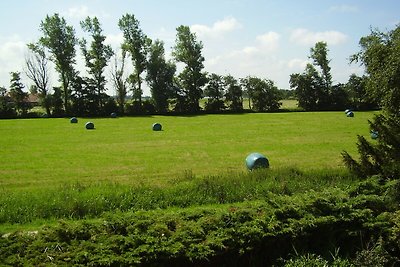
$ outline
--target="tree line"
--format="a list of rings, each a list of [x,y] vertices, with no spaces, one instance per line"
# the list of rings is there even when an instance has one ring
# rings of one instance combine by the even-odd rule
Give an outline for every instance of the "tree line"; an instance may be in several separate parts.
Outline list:
[[[26,57],[24,72],[33,84],[29,89],[38,96],[47,116],[66,116],[70,115],[89,116],[104,116],[114,112],[121,114],[163,114],[174,112],[187,114],[198,113],[203,109],[207,112],[242,112],[244,108],[244,98],[248,99],[248,109],[258,112],[275,111],[279,109],[283,98],[290,96],[298,100],[299,107],[305,110],[340,110],[348,108],[361,109],[379,108],[379,103],[368,94],[366,87],[368,77],[351,75],[346,84],[333,84],[329,64],[327,42],[318,42],[310,51],[311,63],[307,64],[304,72],[290,75],[290,90],[279,90],[272,80],[251,76],[236,78],[231,75],[221,75],[214,73],[207,73],[204,69],[203,44],[188,26],[181,25],[176,30],[175,44],[172,50],[172,60],[166,60],[164,42],[158,39],[152,40],[143,32],[137,19],[133,14],[125,14],[118,20],[118,25],[123,34],[122,48],[115,52],[110,45],[105,44],[106,36],[97,17],[88,17],[79,23],[86,36],[78,39],[74,29],[57,13],[51,16],[47,15],[40,25],[41,36],[36,42],[27,44],[29,53]],[[0,86],[0,117],[25,116],[30,108],[24,86],[21,82],[21,72],[12,72],[9,89]],[[84,76],[76,69],[77,46],[84,58],[87,74]],[[49,75],[51,62],[58,74],[60,86],[50,88]],[[109,80],[115,92],[114,97],[107,94],[107,79],[104,71],[108,65],[112,69]],[[143,98],[143,86],[146,82],[151,94],[150,98]],[[177,63],[183,63],[183,70],[177,74]],[[202,106],[201,99],[205,102]]]

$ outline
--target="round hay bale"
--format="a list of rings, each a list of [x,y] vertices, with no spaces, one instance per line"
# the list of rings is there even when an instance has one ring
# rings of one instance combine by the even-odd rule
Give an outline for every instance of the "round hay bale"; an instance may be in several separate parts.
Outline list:
[[[78,123],[78,119],[76,117],[72,117],[70,120],[70,123]]]
[[[372,130],[370,134],[371,138],[375,140],[376,139],[379,137],[378,133],[379,132],[375,131]]]
[[[346,113],[346,116],[349,117],[354,117],[354,113],[351,111],[350,111]]]
[[[111,118],[117,118],[117,113],[113,112],[110,114]]]
[[[269,166],[269,162],[267,158],[263,155],[259,153],[250,153],[246,158],[246,165],[249,170],[251,170],[259,168],[268,168]]]
[[[92,122],[88,122],[85,124],[85,128],[89,130],[90,130],[94,129],[94,123]]]
[[[161,131],[162,129],[162,125],[159,123],[154,123],[152,126],[152,130],[155,131]]]

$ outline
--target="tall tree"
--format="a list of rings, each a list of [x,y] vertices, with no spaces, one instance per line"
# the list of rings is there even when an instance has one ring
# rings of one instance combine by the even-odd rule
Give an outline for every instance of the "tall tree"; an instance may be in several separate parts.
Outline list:
[[[326,42],[317,42],[314,47],[310,49],[310,59],[312,59],[314,63],[314,66],[318,66],[320,68],[321,72],[321,76],[324,82],[324,85],[326,89],[330,88],[332,85],[332,77],[330,72],[331,70],[329,64],[331,60],[328,60],[328,53],[329,51]]]
[[[370,35],[361,38],[360,42],[361,50],[360,52],[352,56],[352,60],[360,62],[364,65],[367,74],[368,80],[366,85],[367,89],[375,99],[379,100],[384,112],[376,116],[370,124],[371,130],[377,133],[378,137],[376,141],[370,143],[364,136],[358,136],[358,143],[359,161],[355,160],[346,152],[342,153],[345,164],[352,170],[362,177],[378,174],[384,179],[399,179],[400,175],[400,71],[400,24],[394,30],[384,33],[377,30],[373,30]]]
[[[173,81],[176,70],[176,65],[170,61],[166,61],[165,56],[164,43],[159,40],[155,40],[150,47],[147,68],[147,73],[146,80],[150,88],[151,93],[155,106],[157,112],[162,113],[168,111],[168,99],[172,97],[174,89]]]
[[[225,107],[223,98],[224,96],[224,87],[223,80],[222,76],[219,75],[214,73],[212,73],[208,75],[208,81],[206,85],[204,90],[204,94],[207,98],[207,100],[205,104],[205,109],[208,111],[218,112],[224,109]]]
[[[104,68],[107,66],[110,59],[113,54],[113,51],[110,45],[105,45],[104,43],[106,36],[102,34],[102,29],[97,17],[92,18],[88,17],[85,20],[80,22],[82,29],[90,34],[92,38],[92,42],[88,48],[86,39],[81,39],[79,43],[86,62],[86,67],[88,68],[88,72],[91,76],[87,82],[95,89],[94,99],[97,104],[97,109],[101,110],[104,104],[104,99],[106,79],[104,75]]]
[[[296,94],[299,102],[299,106],[307,110],[326,110],[334,108],[337,108],[337,103],[339,103],[341,99],[332,99],[335,97],[342,97],[342,91],[340,86],[332,87],[332,77],[330,71],[331,69],[329,65],[330,61],[328,58],[328,52],[327,43],[323,42],[317,42],[310,50],[310,58],[314,64],[308,63],[305,70],[302,74],[298,74],[298,73],[290,75],[290,86],[296,90]]]
[[[200,110],[199,101],[202,96],[202,88],[207,81],[206,76],[202,71],[204,67],[203,63],[205,59],[202,55],[202,51],[203,45],[201,41],[198,41],[196,35],[190,31],[190,27],[181,25],[177,29],[177,33],[175,43],[172,54],[176,61],[186,64],[183,70],[178,76],[181,85],[186,98],[187,98],[187,107],[189,112],[196,112]]]
[[[227,75],[223,77],[223,78],[225,89],[225,99],[231,111],[238,112],[243,110],[243,92],[242,88],[239,83],[234,77],[230,75]]]
[[[142,83],[142,79],[141,74],[145,71],[147,63],[146,59],[148,51],[148,46],[150,42],[148,37],[144,34],[140,27],[139,21],[135,17],[132,13],[123,15],[118,24],[120,29],[123,33],[124,39],[124,43],[122,44],[122,48],[127,51],[130,55],[133,63],[134,71],[130,77],[129,81],[133,89],[133,95],[134,99],[138,100],[139,105],[141,108],[142,96],[143,92],[141,87]]]
[[[40,101],[43,107],[44,107],[48,116],[51,112],[51,98],[49,94],[50,89],[49,86],[49,82],[50,74],[48,66],[48,58],[45,51],[45,48],[39,44],[34,44],[32,43],[27,45],[30,52],[25,59],[26,66],[25,73],[30,80],[32,80],[37,88]]]
[[[23,91],[24,86],[21,81],[20,73],[18,72],[11,72],[10,89],[10,95],[11,99],[14,103],[16,108],[22,115],[26,114],[26,113],[29,108],[29,106],[26,100],[28,95],[27,93]]]
[[[359,62],[364,65],[367,75],[367,91],[386,111],[398,117],[400,113],[400,23],[395,29],[385,33],[378,30],[372,30],[370,35],[361,38],[359,43],[361,48],[361,51],[351,57],[351,62]]]
[[[15,115],[15,111],[12,104],[10,97],[7,94],[7,89],[4,87],[0,87],[0,118],[5,118],[14,117]]]
[[[126,52],[125,50],[121,50],[121,57],[120,59],[116,53],[114,55],[114,63],[113,67],[111,71],[111,78],[114,85],[114,87],[116,91],[117,102],[119,107],[119,112],[122,114],[126,113],[125,112],[125,104],[128,91],[127,90],[128,87],[127,82],[127,78],[125,74],[125,66]]]
[[[75,74],[74,68],[76,51],[75,46],[77,42],[75,35],[75,31],[72,26],[68,26],[64,18],[60,17],[57,13],[52,16],[47,15],[40,25],[40,29],[43,34],[39,41],[40,44],[47,48],[51,56],[51,60],[55,63],[56,69],[60,75],[60,80],[62,84],[63,103],[65,111],[68,115],[69,111],[71,93],[70,86],[74,78]]]

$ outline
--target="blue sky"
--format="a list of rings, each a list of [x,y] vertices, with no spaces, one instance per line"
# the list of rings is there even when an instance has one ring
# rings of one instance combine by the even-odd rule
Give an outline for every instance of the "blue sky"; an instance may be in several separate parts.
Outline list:
[[[37,0],[33,1],[15,0],[0,2],[1,17],[0,42],[0,86],[9,87],[10,71],[23,71],[26,52],[26,43],[35,42],[40,36],[39,25],[46,15],[58,13],[65,18],[68,24],[75,27],[77,38],[85,37],[78,23],[87,16],[98,16],[108,41],[116,50],[123,39],[117,24],[122,15],[128,13],[134,14],[140,22],[141,28],[150,38],[164,41],[168,58],[174,44],[176,28],[181,25],[190,26],[204,46],[203,50],[206,71],[225,75],[230,74],[238,78],[250,75],[273,80],[279,88],[289,88],[289,77],[291,73],[302,72],[308,59],[310,49],[317,41],[327,41],[334,82],[346,82],[351,73],[363,74],[363,68],[355,64],[349,65],[348,57],[359,50],[358,42],[361,37],[369,34],[371,27],[385,31],[393,29],[400,21],[400,0],[382,0],[378,1],[368,0],[308,0],[298,1],[280,0],[273,1],[263,0],[205,0],[201,1],[185,0],[133,0],[129,1],[115,0],[111,1],[99,0],[78,1],[50,0]],[[79,53],[77,61],[79,71],[84,72],[83,61]],[[52,73],[52,86],[58,86],[57,73]],[[27,87],[32,83],[24,77],[23,81]],[[107,77],[110,71],[106,70]]]

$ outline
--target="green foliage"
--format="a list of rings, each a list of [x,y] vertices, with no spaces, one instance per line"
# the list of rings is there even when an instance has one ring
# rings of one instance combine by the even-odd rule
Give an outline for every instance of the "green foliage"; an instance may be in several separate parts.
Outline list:
[[[148,49],[150,41],[148,37],[144,34],[140,27],[140,23],[133,14],[124,14],[118,23],[119,28],[123,33],[124,38],[124,42],[121,48],[130,54],[134,70],[134,71],[129,77],[129,82],[133,89],[133,96],[136,101],[137,99],[141,107],[142,95],[142,79],[141,74],[145,71],[147,63],[147,59]]]
[[[283,259],[287,266],[325,266],[329,262],[330,266],[350,266],[354,263],[361,263],[361,256],[364,261],[393,263],[396,259],[396,251],[388,250],[391,246],[387,238],[381,239],[381,249],[373,249],[374,253],[369,253],[359,248],[368,248],[368,244],[389,235],[396,237],[397,225],[393,215],[396,209],[391,209],[390,199],[367,193],[354,194],[360,187],[350,187],[349,189],[329,188],[319,191],[308,191],[290,196],[277,194],[270,192],[265,200],[219,205],[212,205],[180,209],[170,208],[161,210],[141,211],[123,213],[114,211],[103,216],[97,220],[73,222],[61,221],[58,225],[43,228],[37,232],[17,232],[8,234],[0,239],[1,264],[17,266],[24,265],[63,265],[128,266],[137,265],[154,266],[220,265],[231,266],[261,266],[277,264]],[[380,184],[374,184],[374,191],[379,191]],[[296,260],[291,256],[294,252],[299,255]]]
[[[40,29],[43,34],[39,41],[40,45],[46,47],[51,55],[51,60],[55,63],[56,69],[60,75],[60,80],[62,84],[63,103],[66,114],[69,114],[70,98],[71,92],[70,87],[75,75],[75,71],[73,66],[75,63],[75,57],[76,53],[75,46],[77,42],[75,35],[75,31],[73,27],[67,25],[65,19],[56,13],[52,16],[46,16],[45,20],[41,22]]]
[[[229,75],[228,75],[224,77],[225,91],[225,99],[227,103],[229,108],[233,111],[237,112],[243,110],[243,91],[238,81],[233,76]]]
[[[355,160],[346,152],[342,153],[345,164],[353,171],[361,177],[366,177],[371,175],[380,174],[387,179],[400,179],[400,120],[395,117],[389,117],[382,115],[377,115],[370,124],[371,131],[374,131],[378,133],[378,137],[376,142],[369,142],[362,136],[358,136],[358,141],[357,145],[360,158],[359,162]]]
[[[89,114],[101,114],[101,110],[105,103],[106,79],[104,75],[104,68],[107,66],[110,59],[113,54],[113,51],[110,45],[105,45],[104,43],[106,36],[102,34],[102,31],[100,23],[96,17],[92,18],[88,17],[85,20],[80,22],[82,29],[90,34],[93,40],[88,48],[87,45],[87,39],[82,39],[79,43],[84,56],[88,73],[92,76],[86,80],[90,88],[93,88],[93,92],[88,96],[86,96],[84,100],[90,102],[95,102],[96,106]]]
[[[207,85],[206,85],[204,90],[204,94],[207,98],[207,100],[205,104],[205,110],[207,111],[218,112],[222,111],[225,107],[223,99],[224,95],[224,92],[223,77],[214,73],[212,73],[207,77],[208,81]]]
[[[363,64],[368,75],[367,82],[367,91],[376,101],[390,113],[396,116],[400,116],[400,55],[400,25],[397,25],[395,29],[384,33],[377,30],[372,30],[370,35],[361,38],[359,43],[361,48],[360,52],[352,56],[351,60]]]
[[[252,102],[252,109],[256,111],[277,111],[281,105],[279,101],[281,100],[278,88],[274,85],[273,81],[250,76],[241,80],[241,82],[247,93]]]
[[[185,67],[178,76],[179,84],[182,90],[180,94],[186,96],[185,107],[186,111],[190,113],[193,112],[197,112],[200,110],[199,101],[202,96],[202,88],[207,81],[206,76],[202,71],[204,67],[203,63],[205,59],[202,55],[203,43],[197,40],[196,34],[191,32],[189,26],[180,25],[177,29],[177,33],[175,43],[172,54],[176,61],[184,63]]]
[[[165,57],[164,44],[161,40],[155,40],[151,45],[149,51],[149,56],[147,64],[147,73],[146,80],[150,88],[151,93],[155,106],[156,111],[159,113],[166,113],[168,110],[168,99],[172,98],[174,93],[174,88],[173,81],[174,75],[176,71],[176,65],[171,61],[166,61]]]
[[[14,103],[16,110],[22,114],[26,114],[29,108],[29,104],[26,100],[28,94],[22,90],[25,86],[22,84],[20,74],[19,72],[11,72],[10,88],[10,92],[9,94],[11,99]]]
[[[324,42],[317,42],[314,47],[310,49],[310,57],[313,61],[313,64],[308,63],[304,72],[300,74],[301,73],[290,74],[290,87],[295,89],[299,103],[299,107],[303,108],[306,110],[345,110],[348,100],[348,96],[343,85],[339,84],[332,86],[332,77],[330,73],[331,68],[329,67],[330,60],[327,59],[328,51],[327,44]]]

